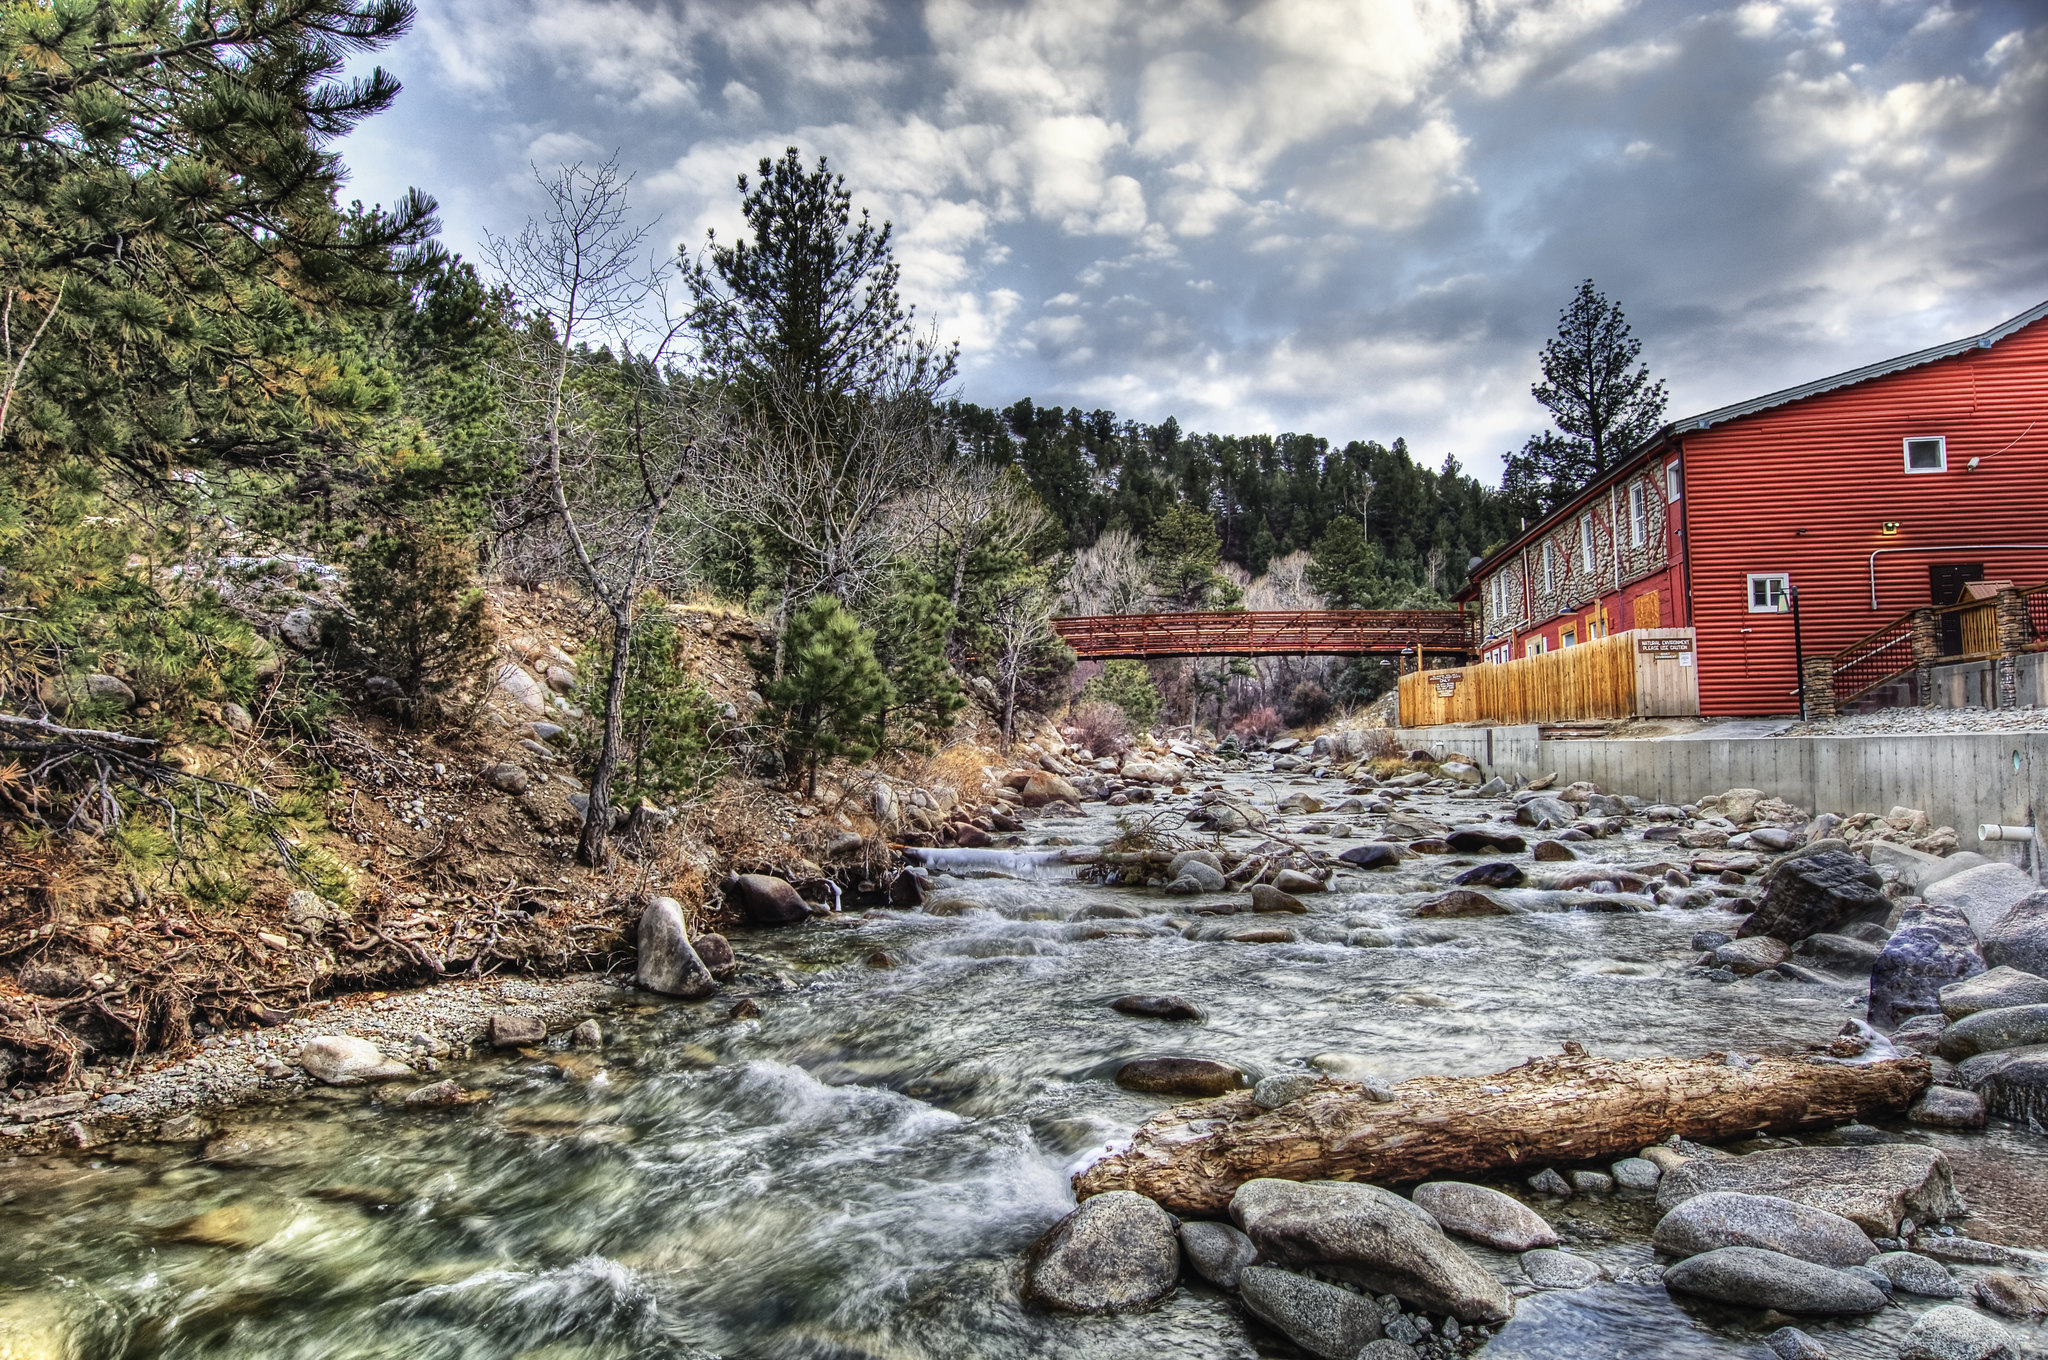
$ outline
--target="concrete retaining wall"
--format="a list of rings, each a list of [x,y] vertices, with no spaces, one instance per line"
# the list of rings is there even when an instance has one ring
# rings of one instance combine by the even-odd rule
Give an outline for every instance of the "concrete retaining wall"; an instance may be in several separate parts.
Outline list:
[[[1987,660],[1940,665],[1932,669],[1934,703],[1945,708],[1999,708],[1995,661]],[[2048,708],[2048,652],[2033,652],[2014,658],[2016,696],[2012,706]]]
[[[2048,731],[2017,733],[1918,734],[1889,736],[1609,740],[1541,740],[1534,726],[1500,728],[1450,727],[1403,729],[1400,736],[1406,746],[1472,755],[1489,769],[1533,777],[1555,771],[1561,784],[1585,779],[1608,791],[1681,804],[1734,787],[1755,787],[1813,811],[1883,813],[1897,804],[1926,810],[1935,824],[1956,827],[1962,849],[1979,849],[1974,832],[1979,823],[2025,824],[2031,806],[2048,822]]]

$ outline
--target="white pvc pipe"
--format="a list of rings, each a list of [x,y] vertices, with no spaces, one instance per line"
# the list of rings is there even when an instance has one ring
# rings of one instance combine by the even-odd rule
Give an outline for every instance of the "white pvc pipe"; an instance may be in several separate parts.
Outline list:
[[[2030,842],[2034,839],[2035,829],[2030,826],[2010,826],[1994,824],[1980,824],[1978,828],[1978,837],[1981,842]]]

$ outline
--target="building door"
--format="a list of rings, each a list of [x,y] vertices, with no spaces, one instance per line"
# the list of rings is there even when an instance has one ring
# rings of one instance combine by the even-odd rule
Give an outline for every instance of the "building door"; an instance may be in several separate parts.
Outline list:
[[[1942,563],[1929,565],[1930,603],[1937,607],[1956,603],[1966,584],[1984,579],[1985,570],[1983,563]],[[1940,656],[1956,656],[1962,653],[1961,613],[1940,615]]]

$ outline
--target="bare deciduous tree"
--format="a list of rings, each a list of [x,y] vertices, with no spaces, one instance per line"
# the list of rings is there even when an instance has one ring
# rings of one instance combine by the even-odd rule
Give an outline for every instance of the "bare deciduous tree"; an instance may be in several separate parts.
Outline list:
[[[1107,530],[1091,545],[1078,553],[1067,575],[1063,603],[1066,612],[1078,615],[1103,615],[1133,613],[1148,605],[1151,595],[1150,569],[1137,536],[1121,528]]]
[[[1002,735],[1006,748],[1013,739],[1018,692],[1034,653],[1056,635],[1051,623],[1058,610],[1060,593],[1042,570],[1025,570],[1008,577],[997,595],[987,622],[997,642],[993,662],[994,678],[1003,702]]]
[[[535,170],[547,207],[515,237],[488,239],[488,256],[513,294],[523,320],[508,383],[526,458],[527,483],[512,505],[514,526],[528,536],[555,535],[566,572],[582,584],[609,622],[610,663],[600,721],[601,734],[578,851],[581,862],[597,867],[608,861],[612,783],[623,738],[621,716],[638,598],[660,568],[667,538],[660,530],[692,461],[704,419],[701,403],[670,361],[668,348],[681,326],[665,325],[637,355],[650,316],[663,310],[666,269],[643,258],[648,229],[632,226],[627,193],[630,180],[611,159],[594,168],[567,164],[550,177]]]

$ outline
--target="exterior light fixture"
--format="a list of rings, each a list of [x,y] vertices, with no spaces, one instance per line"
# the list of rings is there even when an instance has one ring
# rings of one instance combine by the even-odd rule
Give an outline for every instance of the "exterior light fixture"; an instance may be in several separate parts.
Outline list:
[[[1889,536],[1898,534],[1900,530],[1900,522],[1896,521],[1886,521],[1882,523],[1881,530],[1882,534]]]

